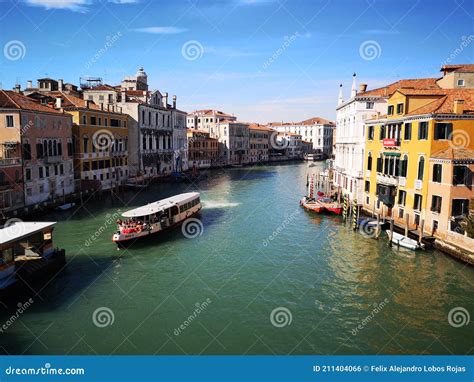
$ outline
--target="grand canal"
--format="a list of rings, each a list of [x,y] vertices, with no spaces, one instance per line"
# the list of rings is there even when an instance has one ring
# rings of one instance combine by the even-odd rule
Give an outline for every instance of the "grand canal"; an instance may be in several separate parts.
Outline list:
[[[400,251],[389,247],[385,236],[375,240],[354,232],[342,225],[339,217],[309,215],[298,206],[298,200],[304,194],[307,165],[302,163],[259,167],[216,170],[212,177],[198,185],[180,184],[161,184],[142,191],[123,194],[120,201],[108,197],[90,202],[80,209],[47,215],[42,219],[58,221],[55,231],[55,245],[67,249],[68,268],[49,284],[0,336],[2,352],[18,354],[352,354],[400,353],[461,354],[472,353],[473,337],[472,325],[457,327],[448,318],[450,310],[462,308],[474,315],[473,287],[474,273],[472,268],[432,250],[416,253]],[[116,224],[108,224],[118,208],[124,210],[187,190],[199,190],[205,207],[199,217],[203,230],[194,238],[186,238],[179,228],[159,239],[140,243],[127,250],[117,250],[110,239]],[[3,323],[15,312],[14,307],[0,317]]]

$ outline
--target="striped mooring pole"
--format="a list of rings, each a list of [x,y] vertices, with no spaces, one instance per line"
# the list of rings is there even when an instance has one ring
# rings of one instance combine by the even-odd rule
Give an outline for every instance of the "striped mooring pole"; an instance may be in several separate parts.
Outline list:
[[[345,221],[347,219],[348,203],[348,199],[347,195],[344,195],[343,206],[343,220]]]
[[[356,230],[357,228],[358,210],[358,206],[357,201],[358,200],[354,199],[352,207],[352,226],[353,230]]]

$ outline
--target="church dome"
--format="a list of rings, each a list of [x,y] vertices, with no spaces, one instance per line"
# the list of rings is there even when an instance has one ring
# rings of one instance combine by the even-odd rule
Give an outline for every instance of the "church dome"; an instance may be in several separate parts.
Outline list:
[[[140,67],[137,72],[136,75],[136,77],[145,77],[146,79],[147,75],[145,71],[144,71],[143,67]]]

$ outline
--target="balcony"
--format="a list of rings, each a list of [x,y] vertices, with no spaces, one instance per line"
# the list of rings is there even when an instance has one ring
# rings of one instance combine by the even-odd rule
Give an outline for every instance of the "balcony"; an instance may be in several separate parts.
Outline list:
[[[423,184],[422,180],[415,180],[414,184],[414,188],[417,190],[421,190],[423,188]]]
[[[383,144],[383,147],[392,148],[401,146],[400,145],[400,140],[393,138],[386,138],[382,140]]]
[[[406,178],[404,177],[399,177],[399,186],[404,187],[406,186]]]
[[[44,162],[44,163],[49,164],[58,163],[62,161],[63,160],[61,155],[56,155],[58,156],[46,156],[43,158]]]
[[[398,177],[377,173],[376,180],[378,184],[381,184],[389,186],[393,186],[397,187],[398,185]]]
[[[17,166],[21,164],[21,159],[19,158],[0,158],[0,166],[4,167],[9,166]]]

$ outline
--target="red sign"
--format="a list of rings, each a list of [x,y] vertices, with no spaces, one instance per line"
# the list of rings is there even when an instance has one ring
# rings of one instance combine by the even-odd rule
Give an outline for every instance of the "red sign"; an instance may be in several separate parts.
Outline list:
[[[390,138],[388,139],[383,139],[383,146],[386,147],[394,147],[398,146],[398,142],[397,139]]]

